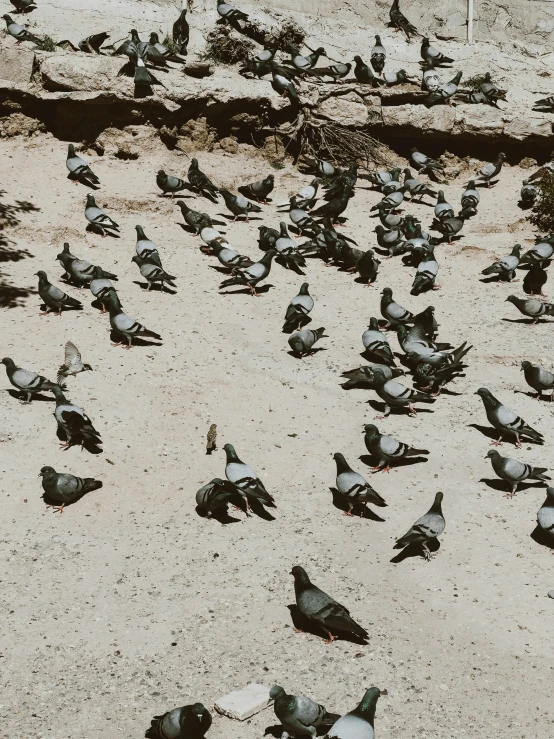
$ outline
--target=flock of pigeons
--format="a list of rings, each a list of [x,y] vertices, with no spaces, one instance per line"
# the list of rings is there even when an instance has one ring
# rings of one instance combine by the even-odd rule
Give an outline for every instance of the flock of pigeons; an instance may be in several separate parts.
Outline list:
[[[209,215],[177,199],[186,226],[203,241],[202,251],[216,258],[229,275],[219,287],[242,286],[258,297],[258,287],[270,273],[273,261],[302,275],[309,257],[358,273],[358,281],[370,287],[378,278],[380,257],[399,258],[415,269],[412,295],[439,288],[435,247],[459,237],[466,221],[475,215],[481,199],[479,184],[489,188],[500,174],[506,156],[500,152],[493,163],[486,163],[461,193],[459,213],[435,187],[444,174],[441,164],[413,147],[409,167],[360,174],[356,162],[343,171],[323,158],[311,162],[315,178],[279,206],[291,225],[282,219],[278,229],[261,225],[258,243],[263,255],[257,262],[239,253],[215,227]],[[460,376],[466,366],[463,360],[472,347],[437,341],[438,325],[432,305],[417,315],[395,301],[390,287],[382,287],[380,308],[382,321],[373,316],[361,338],[369,364],[343,372],[344,388],[368,387],[384,402],[384,417],[404,407],[414,416],[416,403],[434,403],[444,385]],[[102,438],[84,411],[65,397],[64,379],[92,369],[70,341],[55,382],[19,366],[10,358],[2,359],[9,381],[28,403],[37,393],[52,392],[56,401],[55,416],[64,446],[100,447]],[[320,727],[328,727],[327,739],[372,739],[378,688],[368,689],[356,709],[339,718],[309,698],[289,695],[279,685],[270,689],[275,712],[283,727],[283,738],[315,735]],[[118,276],[71,253],[68,243],[57,256],[66,284],[89,288],[103,314],[107,311],[113,332],[129,350],[135,337],[162,338],[125,313],[114,283]],[[258,506],[275,507],[275,501],[253,468],[241,460],[232,444],[225,444],[225,479],[215,478],[198,490],[195,502],[207,518],[218,514],[231,503],[247,515]],[[160,170],[155,180],[163,198],[188,190],[215,203],[221,196],[234,220],[261,211],[275,187],[274,175],[240,186],[236,194],[213,183],[193,158],[185,180]],[[529,268],[523,286],[529,297],[510,296],[508,300],[533,323],[554,314],[554,306],[537,299],[547,278],[545,269],[554,254],[554,235],[538,238],[534,247],[522,255],[520,245],[482,272],[489,278],[512,281],[519,267]],[[311,582],[304,568],[295,565],[292,569],[298,611],[307,623],[333,642],[339,634],[365,641],[369,633],[350,616],[349,610]],[[246,65],[257,77],[271,71],[275,88],[295,99],[294,74],[329,76],[336,81],[348,75],[350,64],[319,69],[315,66],[323,48],[306,57],[292,50],[289,65],[276,65],[274,49],[266,49]],[[362,251],[350,237],[336,231],[362,177],[383,195],[372,209],[381,223],[375,228],[377,247]],[[314,301],[305,282],[286,309],[283,328],[293,355],[300,358],[316,352],[315,344],[324,337],[325,328],[307,329]],[[198,703],[155,717],[146,735],[154,739],[193,739],[204,736],[213,721],[207,708]],[[342,454],[336,452],[336,488],[349,517],[357,507],[363,516],[368,504],[385,508],[385,500],[362,475],[352,469]],[[412,548],[430,561],[446,526],[442,508],[443,492],[437,492],[430,508],[395,544],[396,549]],[[485,388],[478,389],[488,420],[498,433],[498,445],[505,437],[520,447],[522,438],[542,445],[543,436]],[[100,481],[57,472],[49,465],[40,470],[45,498],[57,511],[103,485]],[[430,454],[379,432],[374,423],[364,426],[364,443],[377,464],[372,470],[386,472],[403,458]],[[135,262],[149,289],[176,288],[175,278],[164,269],[158,249],[137,224]],[[117,52],[127,54],[137,82],[141,75],[149,75],[146,64],[163,66],[175,60],[154,35],[146,45],[135,33]],[[525,479],[548,481],[547,468],[536,468],[524,462],[500,455],[495,449],[487,455],[497,476],[506,482],[509,497]],[[37,273],[44,314],[82,308],[81,302],[50,281],[43,269]],[[452,62],[423,39],[424,82],[430,94],[448,102],[462,74],[446,86],[430,82],[436,67]],[[383,71],[387,54],[378,35],[370,63],[379,78],[356,56],[355,79],[373,84],[396,84]],[[87,194],[84,213],[90,231],[117,237],[120,225]],[[521,365],[526,382],[540,397],[547,390],[554,400],[554,373],[524,360]],[[97,190],[100,180],[70,143],[66,163],[70,178]],[[434,217],[427,233],[413,215],[399,213],[400,206],[427,198],[434,200]],[[554,488],[549,487],[537,519],[541,529],[554,543]],[[399,11],[397,0],[391,9],[391,22],[409,38],[418,32]],[[224,21],[239,25],[247,16],[221,0],[217,10]],[[480,102],[495,103],[505,95],[488,80],[482,85]],[[173,30],[184,56],[188,39],[185,10]],[[33,36],[5,16],[9,33],[18,40],[36,40]],[[405,369],[399,368],[385,331],[395,331]],[[28,0],[11,0],[21,13],[37,7]],[[215,424],[208,434],[208,454],[216,447]],[[82,42],[91,51],[99,51],[98,39],[90,37]],[[397,380],[408,371],[413,375],[413,388]],[[305,240],[299,244],[288,228]]]

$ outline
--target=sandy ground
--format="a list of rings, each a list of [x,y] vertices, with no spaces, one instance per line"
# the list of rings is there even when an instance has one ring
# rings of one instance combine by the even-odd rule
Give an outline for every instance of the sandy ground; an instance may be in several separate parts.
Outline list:
[[[161,347],[141,346],[128,352],[110,345],[108,318],[91,306],[90,292],[67,288],[84,303],[84,310],[40,319],[37,294],[2,314],[2,353],[54,380],[66,340],[74,341],[95,370],[68,380],[68,396],[89,414],[105,441],[103,454],[59,449],[50,399],[20,405],[3,378],[1,443],[2,545],[2,736],[35,739],[142,737],[153,715],[198,699],[211,708],[216,698],[253,680],[311,696],[335,712],[351,710],[371,684],[389,691],[378,703],[376,730],[381,738],[506,739],[553,736],[551,602],[545,595],[554,585],[551,552],[530,539],[545,490],[529,486],[511,500],[481,480],[495,478],[488,460],[489,438],[469,424],[488,425],[476,389],[484,385],[546,435],[546,445],[502,446],[503,451],[535,465],[551,466],[553,420],[550,405],[530,398],[518,364],[523,357],[550,364],[552,324],[529,328],[505,298],[522,286],[479,283],[479,271],[519,241],[528,247],[533,235],[516,206],[523,170],[505,167],[498,187],[483,193],[480,211],[457,244],[437,247],[442,290],[415,298],[408,295],[414,272],[396,259],[383,261],[376,288],[364,288],[343,272],[311,259],[304,278],[275,265],[262,298],[220,293],[215,259],[199,252],[198,241],[181,229],[179,208],[157,197],[153,173],[162,166],[176,175],[186,172],[187,160],[160,147],[133,162],[87,155],[102,183],[96,199],[121,225],[120,240],[85,234],[84,189],[66,180],[65,143],[41,137],[27,141],[0,141],[8,201],[29,200],[41,210],[24,214],[8,236],[31,256],[3,266],[14,284],[36,290],[34,273],[41,268],[59,285],[62,272],[54,258],[66,239],[74,253],[119,274],[118,289],[126,312],[164,336]],[[342,451],[355,469],[369,476],[361,426],[377,416],[372,391],[340,389],[340,372],[363,364],[361,336],[371,315],[379,316],[380,288],[391,285],[398,301],[416,311],[435,304],[442,340],[474,343],[466,376],[414,419],[401,412],[378,424],[385,433],[431,451],[428,462],[373,476],[370,481],[388,502],[381,521],[345,517],[332,505],[333,452]],[[229,441],[258,472],[278,503],[273,522],[240,514],[226,526],[195,513],[195,491],[214,476],[224,476],[224,452],[205,455],[205,432],[217,422],[219,446]],[[339,640],[328,647],[319,637],[294,632],[287,606],[294,602],[291,565],[303,564],[315,583],[344,603],[371,635],[367,647]],[[429,507],[436,490],[442,490],[447,524],[438,556],[429,564],[418,558],[391,564],[393,542]],[[315,301],[312,327],[326,326],[325,350],[302,362],[290,356],[281,327],[285,309],[305,278]],[[44,506],[38,471],[44,465],[102,479],[104,486],[58,516]],[[177,294],[145,293],[132,258],[137,222],[157,244],[165,267],[178,278]],[[220,184],[231,185],[268,172],[267,162],[241,155],[200,154],[201,167]],[[346,232],[365,248],[376,244],[369,209],[380,197],[362,184],[349,208]],[[271,708],[242,725],[216,715],[209,736],[215,739],[255,739],[276,723]],[[226,236],[241,252],[257,257],[257,225],[278,225],[274,206],[265,206],[262,221],[229,225]],[[287,168],[276,172],[276,202],[310,179]],[[449,202],[459,204],[462,179],[446,187]],[[427,226],[432,218],[429,206],[408,206]],[[225,210],[204,200],[190,201],[214,215]]]

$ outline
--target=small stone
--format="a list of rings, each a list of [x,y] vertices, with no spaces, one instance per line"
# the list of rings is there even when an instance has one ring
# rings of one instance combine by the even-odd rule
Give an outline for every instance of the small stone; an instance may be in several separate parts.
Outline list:
[[[552,591],[549,591],[547,595],[549,596],[547,597],[554,599],[554,590],[550,590]]]
[[[272,702],[269,696],[269,688],[263,685],[253,683],[241,690],[235,691],[222,697],[215,702],[214,707],[216,711],[224,715],[237,720],[243,721],[258,713],[268,707]]]

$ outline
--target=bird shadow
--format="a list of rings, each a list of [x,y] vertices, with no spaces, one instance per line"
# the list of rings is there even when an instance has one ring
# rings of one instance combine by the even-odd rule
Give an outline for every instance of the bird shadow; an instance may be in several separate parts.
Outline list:
[[[158,347],[163,345],[162,342],[156,341],[151,341],[138,337],[133,337],[132,342],[132,347],[150,347],[148,346]],[[115,343],[119,341],[123,341],[125,346],[127,343],[127,339],[120,334],[115,331],[110,331],[110,339]]]
[[[241,214],[241,215],[236,217],[231,214],[218,213],[217,215],[223,217],[227,219],[227,225],[230,221],[232,223],[236,222],[240,222],[247,223],[253,221],[261,221],[264,219],[259,216],[253,216],[251,215],[247,218]]]
[[[379,412],[384,412],[386,405],[384,402],[377,401],[373,399],[369,399],[366,403],[370,405],[373,409]],[[391,408],[390,414],[397,414],[399,411],[405,415],[409,414],[409,407],[402,407],[400,408]],[[426,408],[418,407],[416,410],[417,414],[424,413],[433,413],[434,411],[430,409]]]
[[[56,400],[53,395],[48,396],[41,394],[33,394],[31,402],[36,401],[47,402]],[[7,391],[10,396],[18,400],[25,400],[28,394],[16,390],[8,389]]]
[[[550,549],[554,551],[554,538],[550,537],[538,524],[530,535],[533,540],[540,545]]]
[[[327,351],[329,350],[325,347],[316,347],[311,350],[310,353],[301,357],[295,352],[291,350],[292,351],[286,351],[288,355],[298,359],[303,359],[307,357],[308,356],[312,356],[319,352],[323,351]]]
[[[287,606],[290,613],[293,627],[301,631],[319,637],[328,638],[328,634],[316,624],[305,616],[302,613],[296,604],[291,604]],[[339,632],[337,635],[337,640],[346,641],[361,645],[367,644],[367,640],[349,633]]]
[[[275,517],[267,510],[261,502],[249,496],[249,501],[250,511],[260,518],[261,518],[267,521],[274,521]]]
[[[65,305],[61,307],[61,312],[64,313],[70,311],[82,311],[84,306],[76,306]],[[39,307],[41,311],[46,311],[47,306],[42,302]],[[47,315],[57,315],[57,311],[53,310],[49,310]]]
[[[492,427],[484,426],[474,423],[472,423],[467,426],[474,428],[480,432],[485,436],[490,439],[497,441],[498,439],[498,432]]]
[[[511,492],[511,485],[503,480],[495,478],[481,478],[478,482],[483,482],[488,487],[499,492],[505,492],[503,493]],[[548,483],[534,482],[522,482],[518,484],[517,492],[522,492],[530,488],[539,488]]]
[[[107,235],[111,237],[119,239],[121,236],[119,233],[111,231],[106,228],[103,232],[100,228],[95,228],[92,224],[88,224],[85,230],[90,233],[95,233],[100,235],[104,238]]]
[[[57,500],[52,499],[46,492],[41,496],[46,506],[58,507],[62,504]],[[67,508],[83,498],[87,493],[82,492],[82,493],[73,498],[69,501],[64,501],[64,509]]]
[[[251,295],[249,288],[240,288],[242,289],[232,291],[220,292],[219,295],[235,295],[244,294]],[[271,284],[266,284],[255,289],[259,293],[266,293],[270,288],[275,287]]]
[[[154,284],[148,292],[155,292],[155,291],[167,293],[171,295],[177,294],[177,290],[172,290],[165,285],[158,284]],[[148,283],[144,283],[137,281],[132,282],[140,287],[144,290],[148,290]]]
[[[73,447],[78,446],[85,449],[90,453],[95,455],[103,453],[103,449],[92,441],[83,439],[75,435],[73,439],[68,446],[62,450],[66,452]],[[56,430],[57,439],[64,443],[66,442],[66,438],[59,427]]]
[[[103,304],[99,299],[95,299],[90,303],[91,307],[92,307],[102,312]],[[108,312],[106,309],[105,313],[108,314]]]
[[[477,188],[490,189],[490,186],[492,186],[496,185],[499,181],[498,179],[494,180],[489,180],[489,185],[487,186],[486,182],[479,182],[475,183],[475,187]]]
[[[534,323],[533,319],[529,318],[512,319],[506,318],[502,318],[501,320],[505,322],[513,323],[530,325]],[[536,323],[540,322],[540,318],[538,322]]]
[[[424,557],[424,551],[421,543],[414,543],[407,546],[391,559],[390,562],[396,564],[410,558],[419,557]],[[433,553],[437,552],[440,548],[440,542],[436,538],[428,541],[427,544],[429,550]]]
[[[280,739],[283,734],[283,726],[280,724],[276,724],[271,726],[266,727],[264,733],[264,737],[269,736],[274,737],[274,739]],[[328,732],[331,724],[329,722],[323,723],[316,727],[316,734],[312,736],[325,736]]]
[[[368,506],[359,503],[355,503],[351,511],[353,517],[365,518],[379,522],[383,522],[386,520],[382,518]],[[348,511],[349,507],[343,496],[339,492],[336,488],[330,487],[329,489],[332,494],[332,502],[334,507],[344,512]]]
[[[214,270],[222,274],[228,275],[232,272],[232,268],[219,265],[209,265],[209,268]]]
[[[424,456],[411,456],[397,459],[393,461],[391,466],[398,467],[410,466],[415,464],[428,462],[428,458]],[[360,461],[369,467],[373,467],[377,466],[379,460],[371,455],[365,454],[359,457]]]
[[[228,511],[228,506],[218,508],[212,512],[211,516],[208,518],[207,512],[202,506],[196,506],[195,510],[199,517],[209,520],[209,519],[214,519],[223,525],[241,522],[241,519],[231,516]]]

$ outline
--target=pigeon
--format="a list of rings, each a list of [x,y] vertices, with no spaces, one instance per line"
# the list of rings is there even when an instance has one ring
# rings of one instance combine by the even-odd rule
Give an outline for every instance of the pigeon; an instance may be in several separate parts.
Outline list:
[[[514,459],[506,457],[502,457],[498,451],[494,450],[490,450],[485,457],[490,459],[494,470],[497,476],[509,483],[511,490],[505,497],[514,497],[519,483],[527,479],[546,480],[552,479],[543,473],[548,472],[548,468],[535,468],[529,465]]]
[[[410,194],[413,201],[417,196],[421,203],[423,196],[427,194],[433,197],[437,197],[437,192],[413,176],[410,169],[404,169],[404,187]]]
[[[32,11],[36,9],[37,7],[36,3],[32,0],[10,0],[10,1],[16,10],[13,12],[23,13],[27,13]]]
[[[318,727],[331,724],[333,720],[332,715],[327,713],[325,708],[311,699],[304,696],[288,695],[281,686],[273,686],[269,692],[270,700],[274,701],[273,707],[276,716],[281,723],[283,728],[281,739],[288,739],[292,737],[299,737],[308,736],[315,737]]]
[[[435,283],[439,267],[431,250],[431,252],[427,258],[419,263],[410,293],[412,295],[418,295],[425,291],[432,289],[438,289],[438,287]]]
[[[234,268],[244,268],[253,265],[254,263],[249,257],[241,255],[228,245],[227,242],[222,243],[217,240],[213,240],[207,243],[222,265],[231,270]]]
[[[296,69],[301,72],[304,72],[314,67],[317,63],[320,57],[326,53],[323,47],[318,48],[310,54],[306,56],[301,55],[297,47],[291,44],[288,44],[288,50],[291,56],[291,59],[284,63],[291,64]]]
[[[314,353],[313,346],[318,340],[325,337],[324,333],[325,329],[322,327],[315,330],[305,329],[293,332],[287,341],[294,355],[302,359],[303,357]]]
[[[513,411],[500,403],[487,388],[480,388],[475,392],[482,398],[488,420],[498,431],[499,435],[499,440],[491,443],[496,446],[502,444],[502,436],[515,437],[515,446],[519,448],[521,445],[520,437],[524,437],[532,440],[540,444],[544,444],[544,438],[542,434],[531,427],[520,417]]]
[[[187,174],[187,178],[190,184],[201,194],[211,199],[216,199],[218,195],[219,190],[203,172],[199,169],[198,160],[194,157],[191,161]]]
[[[354,74],[357,81],[362,84],[369,84],[373,87],[379,87],[382,81],[374,75],[370,67],[363,62],[362,58],[357,54],[354,58],[355,65],[354,70]],[[371,61],[373,66],[373,58]]]
[[[236,23],[241,20],[244,21],[248,21],[249,19],[248,15],[242,11],[239,10],[224,0],[217,0],[218,3],[217,8],[218,13],[223,20]]]
[[[545,296],[545,295],[542,291],[544,285],[547,281],[548,277],[547,273],[541,264],[537,262],[533,264],[527,273],[523,281],[523,289],[525,293],[532,296],[536,295]]]
[[[156,177],[156,184],[162,191],[159,197],[166,197],[169,193],[172,200],[174,195],[174,194],[182,190],[187,189],[187,183],[181,179],[170,175],[167,175],[164,170],[159,170]]]
[[[284,260],[286,266],[305,266],[305,259],[299,251],[294,239],[289,236],[287,226],[285,222],[281,221],[279,236],[275,242],[275,250],[278,256]]]
[[[304,210],[298,207],[295,198],[292,196],[290,206],[289,217],[294,226],[298,228],[300,235],[302,235],[303,231],[307,229],[312,229],[314,222],[310,215]]]
[[[56,400],[56,407],[54,414],[60,431],[65,436],[66,442],[62,444],[62,448],[67,448],[75,443],[80,443],[82,447],[87,443],[97,447],[102,444],[99,432],[94,427],[91,421],[81,408],[72,404],[65,396],[62,390],[59,386],[55,385],[52,390]]]
[[[554,540],[554,487],[547,487],[546,498],[543,504],[537,514],[537,522],[540,528],[547,534],[550,539]]]
[[[484,76],[484,81],[480,85],[480,90],[487,98],[489,100],[496,102],[497,100],[501,100],[506,101],[507,90],[501,90],[496,84],[492,82],[491,78],[491,74],[487,72]]]
[[[413,456],[428,455],[429,451],[425,449],[418,449],[410,446],[402,442],[397,441],[392,437],[380,434],[376,426],[372,424],[364,425],[365,436],[364,441],[367,449],[370,455],[378,459],[378,466],[371,468],[374,471],[379,471],[390,472],[390,463],[404,458],[408,456]]]
[[[265,179],[254,182],[247,185],[241,186],[238,187],[238,192],[249,199],[264,203],[268,203],[267,198],[274,188],[274,176],[270,174]]]
[[[370,320],[368,328],[362,335],[362,340],[365,351],[379,359],[389,366],[395,366],[395,361],[394,356],[387,340],[383,333],[379,330],[377,319],[373,316]]]
[[[401,324],[411,323],[414,317],[412,313],[398,304],[393,299],[393,293],[391,289],[387,287],[383,289],[380,307],[381,313],[386,321],[385,329],[395,328]]]
[[[434,207],[434,213],[436,218],[441,221],[447,218],[454,217],[454,211],[452,206],[447,202],[445,198],[444,191],[439,190],[437,194],[437,202]]]
[[[188,8],[184,8],[178,18],[173,25],[172,32],[172,37],[178,48],[181,55],[186,56],[188,52],[189,34],[190,31],[188,22],[186,16]]]
[[[376,210],[388,212],[397,210],[404,200],[404,187],[391,193],[385,197],[378,203],[370,208],[370,212]]]
[[[375,232],[377,236],[378,245],[383,249],[389,250],[393,247],[397,246],[405,241],[403,233],[400,229],[393,229],[386,231],[384,227],[378,224],[375,228]]]
[[[399,0],[393,0],[393,3],[390,9],[389,14],[391,25],[398,31],[403,31],[405,34],[408,42],[410,42],[412,35],[419,35],[417,30],[414,25],[410,23],[406,17],[402,13],[399,8]]]
[[[381,190],[384,195],[388,195],[393,192],[402,189],[402,185],[399,180],[400,178],[401,168],[393,168],[390,172],[392,179],[381,187]]]
[[[26,400],[23,402],[30,402],[34,394],[38,394],[45,391],[53,391],[57,385],[49,381],[46,377],[39,375],[35,372],[17,367],[11,358],[5,357],[0,362],[6,366],[6,373],[10,382],[17,390],[26,395]]]
[[[421,174],[426,174],[431,177],[444,172],[444,167],[440,163],[417,150],[414,146],[411,150],[410,161],[413,167]]]
[[[362,366],[358,368],[341,373],[341,377],[346,377],[349,379],[340,386],[345,389],[349,389],[357,387],[366,387],[372,390],[373,386],[374,376],[373,372],[375,368],[380,369],[388,380],[405,374],[404,370],[396,368],[392,368],[383,364],[372,364],[367,366]]]
[[[203,739],[212,724],[212,716],[202,703],[196,703],[171,710],[162,715],[153,717],[151,725],[144,736],[148,739]]]
[[[233,221],[235,221],[240,214],[246,216],[246,222],[248,222],[248,214],[252,212],[261,212],[261,208],[253,203],[242,195],[236,196],[226,189],[220,187],[219,192],[223,196],[226,206],[234,216]]]
[[[228,502],[239,508],[248,515],[245,503],[242,497],[239,493],[234,485],[228,481],[219,478],[215,478],[199,489],[196,494],[196,502],[198,507],[205,512],[207,518],[211,518],[214,512],[220,509],[226,509]]]
[[[425,66],[424,64],[422,75],[421,90],[426,91],[432,94],[437,92],[442,84],[439,74],[437,72],[432,60],[427,59]]]
[[[434,219],[429,229],[439,231],[450,245],[452,243],[452,239],[461,231],[464,226],[465,221],[475,213],[471,208],[466,210],[461,210],[458,216],[450,217],[444,217],[441,219]]]
[[[432,403],[436,400],[429,395],[405,386],[393,379],[387,380],[383,372],[377,369],[374,372],[374,390],[379,397],[385,402],[385,408],[383,418],[388,416],[393,408],[397,408],[408,407],[410,416],[416,416],[415,403],[419,402]]]
[[[515,277],[516,270],[520,261],[521,244],[516,244],[509,255],[504,257],[497,261],[480,273],[486,275],[498,274],[499,278],[500,279],[511,282]]]
[[[304,617],[314,622],[327,633],[328,639],[326,643],[331,644],[337,637],[337,632],[351,634],[365,641],[369,638],[368,632],[355,622],[346,608],[316,586],[312,584],[305,570],[299,566],[293,566],[291,573],[294,578],[295,595],[297,607]]]
[[[75,502],[88,493],[103,487],[103,483],[93,478],[80,478],[68,473],[58,473],[50,466],[43,466],[39,474],[42,478],[42,485],[46,498],[57,505],[48,505],[56,512],[63,513],[65,506]]]
[[[66,166],[69,172],[69,178],[80,181],[83,184],[93,187],[100,184],[100,180],[94,173],[84,159],[83,159],[75,153],[75,148],[73,144],[68,144],[68,152],[66,160]]]
[[[143,98],[153,95],[153,86],[160,86],[166,89],[162,82],[155,77],[147,68],[145,63],[139,51],[136,47],[130,47],[127,52],[129,60],[118,73],[118,76],[123,74],[133,77],[135,87],[134,94],[134,98]]]
[[[466,367],[461,363],[445,364],[445,365],[433,363],[425,360],[420,360],[413,369],[414,384],[417,384],[418,388],[424,392],[428,392],[434,397],[439,396],[444,385],[457,377],[465,376],[460,371]]]
[[[403,243],[405,255],[403,259],[403,263],[418,267],[420,263],[426,260],[432,259],[434,255],[434,244],[430,243],[430,237],[427,233],[424,238],[420,223],[414,225],[413,230],[413,236]],[[412,228],[410,223],[405,223],[406,231],[412,233]]]
[[[255,471],[251,467],[240,460],[234,448],[231,444],[225,444],[223,448],[226,454],[226,462],[225,473],[227,480],[237,488],[239,493],[247,503],[249,505],[251,499],[255,500],[269,507],[276,507],[273,497],[268,493],[265,487]]]
[[[256,291],[256,285],[270,274],[272,260],[277,253],[276,249],[269,249],[264,255],[261,260],[246,268],[241,270],[237,269],[233,269],[233,276],[229,279],[224,281],[220,284],[220,288],[229,287],[235,285],[244,285],[248,287],[253,296],[258,296],[261,294]]]
[[[399,70],[395,72],[389,71],[383,72],[382,79],[388,87],[390,87],[401,84],[409,80],[407,72],[403,69],[399,69]]]
[[[459,364],[461,360],[469,351],[472,347],[465,342],[452,352],[448,352],[445,350],[439,350],[437,345],[427,339],[425,328],[421,323],[416,322],[413,328],[407,333],[405,326],[401,325],[397,327],[397,332],[399,343],[409,359],[418,362],[423,361],[427,362],[436,367],[441,367],[447,364]]]
[[[538,262],[543,266],[551,259],[554,252],[554,245],[547,241],[543,240],[539,240],[537,244],[531,249],[526,252],[522,255],[520,260],[521,264],[532,264]]]
[[[333,725],[327,734],[323,739],[374,739],[375,735],[374,728],[376,705],[382,691],[373,686],[366,691],[361,701],[355,709],[338,719]]]
[[[78,45],[78,49],[86,53],[101,54],[101,45],[111,36],[106,32],[103,32],[91,35],[80,41]]]
[[[121,305],[116,293],[109,293],[108,298],[109,303],[110,325],[114,332],[128,341],[126,349],[132,349],[132,341],[134,337],[140,337],[153,338],[161,342],[162,337],[158,334],[147,329],[143,325],[126,315],[121,309]],[[113,344],[113,346],[119,346],[123,345],[123,340]]]
[[[525,380],[528,385],[537,392],[537,399],[542,400],[542,393],[547,390],[551,391],[550,401],[554,401],[554,373],[543,368],[528,361],[521,362],[521,369],[524,373]]]
[[[85,217],[95,231],[99,231],[103,238],[108,233],[115,231],[119,231],[119,226],[111,217],[106,214],[104,210],[96,205],[95,199],[92,194],[88,194],[87,196],[85,208]]]
[[[82,362],[81,354],[73,342],[68,341],[65,346],[64,362],[60,367],[57,374],[57,384],[61,385],[63,379],[71,376],[75,376],[79,373],[85,371],[92,371],[92,367],[88,364]]]
[[[435,67],[439,67],[454,63],[454,60],[444,55],[430,44],[429,38],[423,37],[420,52],[422,60],[425,62],[430,59]]]
[[[524,315],[532,319],[532,324],[537,324],[542,316],[554,316],[554,304],[546,303],[534,298],[519,298],[516,296],[510,295],[505,301],[510,302]]]
[[[366,508],[367,503],[371,503],[379,507],[386,507],[387,505],[384,500],[361,475],[352,470],[341,453],[335,453],[334,458],[337,469],[336,486],[339,493],[346,501],[348,505],[348,511],[343,515],[352,516],[352,509],[357,504],[362,504]]]
[[[540,191],[540,187],[534,185],[527,180],[523,180],[520,192],[520,203],[522,207],[527,208],[531,207],[535,202],[538,195]]]
[[[150,240],[147,237],[142,226],[138,225],[134,227],[137,233],[136,250],[137,256],[154,264],[161,268],[162,266],[160,257],[155,244]]]
[[[402,549],[411,544],[421,544],[423,549],[424,557],[427,561],[431,560],[433,556],[429,550],[428,543],[442,534],[445,528],[445,521],[442,510],[443,492],[438,492],[435,496],[433,504],[427,513],[417,520],[405,535],[396,541],[394,549]]]
[[[371,51],[371,55],[370,59],[371,65],[377,74],[381,74],[383,70],[385,65],[386,55],[386,50],[382,43],[379,35],[375,35],[375,44]]]
[[[5,20],[8,34],[12,36],[16,41],[19,44],[24,41],[31,41],[38,44],[41,40],[35,35],[31,33],[25,28],[14,22],[10,15],[5,14],[1,17]]]
[[[458,92],[458,88],[463,73],[461,71],[456,74],[454,78],[448,82],[440,85],[428,95],[425,103],[427,107],[431,107],[433,105],[442,103],[451,104],[451,98]]]
[[[381,262],[376,258],[372,249],[368,249],[357,261],[355,266],[365,287],[369,287],[375,282],[377,275],[379,266]]]
[[[71,253],[69,248],[69,244],[65,242],[63,247],[63,251],[56,256],[57,259],[64,268],[68,277],[76,284],[80,286],[88,285],[94,276],[96,266],[85,260],[80,259]],[[118,281],[117,275],[103,270],[104,277]]]
[[[213,226],[210,216],[208,214],[196,211],[192,209],[182,200],[175,201],[180,208],[184,219],[187,224],[194,229],[196,235],[200,234],[203,228],[207,227],[212,228]]]
[[[102,306],[102,313],[105,313],[109,309],[110,295],[114,294],[117,298],[117,293],[112,282],[104,276],[103,270],[99,267],[95,267],[94,276],[90,283],[89,287],[94,297],[99,300]]]
[[[46,315],[51,310],[55,310],[60,317],[64,306],[68,308],[82,309],[82,303],[74,298],[68,295],[54,285],[49,282],[45,272],[41,270],[35,274],[39,277],[38,293],[45,306],[45,310],[39,314],[42,316]]]
[[[168,62],[184,64],[185,60],[171,52],[169,48],[160,42],[157,32],[151,32],[149,40],[149,48],[150,54],[147,53],[147,59],[151,54],[152,47]],[[153,62],[153,59],[148,59]]]
[[[150,290],[157,281],[161,284],[161,290],[163,291],[165,282],[172,287],[176,287],[175,283],[173,282],[176,278],[170,275],[161,267],[137,255],[136,255],[131,259],[139,268],[141,276],[147,281],[147,290]]]
[[[554,96],[548,96],[550,97],[543,98],[538,100],[533,103],[533,110],[543,112],[554,112]]]
[[[335,82],[346,77],[350,72],[352,65],[349,63],[344,63],[340,62],[327,67],[323,67],[306,70],[308,74],[321,77],[326,76],[332,77]]]
[[[308,291],[309,286],[308,283],[303,283],[298,294],[290,302],[287,308],[283,329],[283,331],[288,333],[295,330],[300,331],[303,325],[307,322],[306,318],[313,308],[314,302]]]
[[[316,201],[319,186],[322,181],[320,177],[316,177],[307,185],[302,188],[293,196],[287,200],[280,203],[276,206],[280,208],[285,206],[290,208],[293,198],[299,208],[309,210],[313,207]]]
[[[291,103],[295,104],[299,103],[299,99],[297,91],[293,81],[286,76],[275,69],[272,69],[272,79],[271,84],[273,89],[282,97],[288,97]]]
[[[475,180],[484,181],[488,187],[490,187],[491,182],[500,172],[506,157],[505,153],[500,152],[492,163],[486,163],[480,170]]]
[[[382,189],[383,186],[390,182],[393,178],[393,172],[398,168],[394,168],[387,171],[383,171],[369,172],[367,177],[372,184],[379,189]]]
[[[466,209],[471,208],[475,209],[480,201],[480,194],[475,185],[475,180],[470,180],[466,188],[462,194],[461,199],[461,203],[462,209]]]

